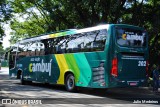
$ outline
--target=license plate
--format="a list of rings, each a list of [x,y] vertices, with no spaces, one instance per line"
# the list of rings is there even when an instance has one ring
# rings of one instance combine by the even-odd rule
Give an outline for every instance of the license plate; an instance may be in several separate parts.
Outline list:
[[[130,86],[136,86],[138,84],[136,82],[132,82],[131,84],[130,82]]]

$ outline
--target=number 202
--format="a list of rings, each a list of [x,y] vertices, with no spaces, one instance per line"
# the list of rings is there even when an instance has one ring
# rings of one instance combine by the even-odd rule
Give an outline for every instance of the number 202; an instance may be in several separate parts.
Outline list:
[[[138,61],[138,66],[146,66],[146,61]]]

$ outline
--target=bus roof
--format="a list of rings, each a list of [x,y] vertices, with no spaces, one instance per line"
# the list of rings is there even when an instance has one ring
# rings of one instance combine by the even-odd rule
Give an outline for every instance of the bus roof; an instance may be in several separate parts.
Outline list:
[[[104,24],[106,25],[101,25],[93,27],[90,27],[82,29],[72,29],[64,31],[56,32],[54,32],[50,34],[42,35],[30,38],[27,38],[20,41],[18,42],[21,43],[30,42],[40,40],[46,39],[59,37],[63,36],[70,35],[74,34],[87,32],[96,30],[107,29],[108,31],[109,25],[110,24]]]
[[[57,32],[53,32],[53,33],[41,35],[29,38],[24,39],[20,41],[17,43],[16,44],[22,43],[35,41],[40,40],[46,39],[59,37],[64,36],[75,34],[80,33],[88,32],[96,30],[107,29],[108,31],[109,26],[115,25],[119,26],[120,25],[130,26],[133,27],[137,27],[139,26],[135,26],[126,24],[103,24],[105,25],[100,25],[92,27],[85,28],[81,29],[74,29],[64,30]]]

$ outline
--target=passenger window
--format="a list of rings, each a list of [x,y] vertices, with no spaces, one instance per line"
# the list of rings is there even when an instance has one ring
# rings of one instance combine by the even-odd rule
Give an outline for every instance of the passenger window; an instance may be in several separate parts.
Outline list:
[[[84,52],[99,51],[103,51],[105,47],[105,43],[107,38],[107,30],[96,30],[96,31],[81,33],[73,35],[72,34],[70,38],[69,38],[66,46],[67,50],[68,53],[77,52]]]

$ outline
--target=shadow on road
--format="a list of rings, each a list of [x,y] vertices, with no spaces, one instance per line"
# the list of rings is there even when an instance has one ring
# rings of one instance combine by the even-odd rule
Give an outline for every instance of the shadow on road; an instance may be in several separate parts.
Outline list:
[[[149,100],[160,101],[160,95],[159,93],[157,94],[152,93],[149,89],[145,88],[141,88],[137,87],[138,88],[134,87],[136,88],[112,88],[107,90],[105,89],[97,89],[83,88],[79,88],[77,92],[76,93],[84,94],[86,95],[90,95],[100,97],[106,98],[103,100],[101,99],[95,99],[97,103],[101,103],[100,102],[104,103],[105,100],[108,102],[111,101],[111,103],[115,103],[112,101],[115,100],[117,104],[124,103],[124,102],[129,103],[129,102],[132,103],[135,101],[133,100],[139,100],[139,101],[143,100],[147,100],[147,101]],[[32,83],[27,85],[34,86],[34,88],[39,87],[53,90],[54,91],[62,93],[68,93],[65,89],[65,87],[64,86],[60,86],[48,84],[36,83]],[[82,99],[84,100],[80,99],[82,101],[86,100],[90,101],[90,100],[92,101],[93,99],[84,99],[86,98]],[[19,83],[18,83],[19,85],[21,84]],[[77,101],[76,99],[75,101]]]
[[[149,88],[145,88],[136,87],[132,88],[111,88],[107,90],[105,89],[100,89],[82,88],[78,88],[78,92],[77,93],[88,95],[90,95],[100,97],[106,98],[119,100],[133,102],[135,100],[158,100],[160,103],[160,93],[156,93],[156,94],[152,92]],[[0,87],[1,91],[3,89],[7,91],[7,90],[12,91],[34,91],[39,92],[44,91],[44,88],[50,91],[55,91],[59,93],[68,93],[65,89],[65,87],[64,86],[47,84],[41,83],[32,83],[25,85],[30,87],[25,88],[23,87],[25,86],[20,84],[20,80],[11,80],[5,75],[0,75]],[[17,86],[18,84],[18,89],[16,88]],[[39,87],[41,88],[38,88]]]
[[[118,88],[102,89],[98,89],[86,88],[82,88],[78,87],[78,91],[77,89],[76,93],[79,93],[91,95],[102,97],[112,98],[117,99],[126,99],[124,100],[129,99],[134,99],[138,98],[136,99],[142,98],[155,99],[159,98],[160,100],[160,93],[153,93],[151,89],[146,87],[145,88],[143,87],[139,87],[123,88]],[[28,85],[36,87],[34,88],[39,87],[48,89],[55,90],[59,92],[68,93],[65,89],[65,87],[61,85],[44,84],[42,83],[29,83]],[[19,83],[15,83],[18,84],[21,86],[21,84]]]

